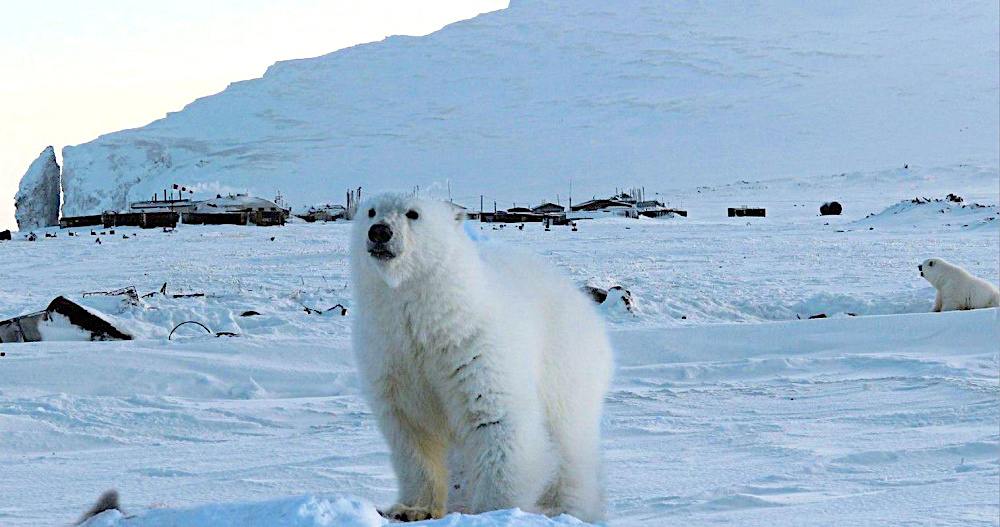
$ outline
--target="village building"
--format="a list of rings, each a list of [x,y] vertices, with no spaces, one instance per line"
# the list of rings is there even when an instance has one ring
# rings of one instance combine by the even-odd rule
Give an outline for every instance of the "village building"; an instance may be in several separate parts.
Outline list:
[[[595,198],[572,206],[570,211],[577,212],[586,212],[607,211],[631,209],[633,204],[619,199],[603,198],[599,199]]]
[[[571,206],[571,212],[567,213],[566,217],[571,220],[590,219],[601,217],[619,216],[635,218],[639,215],[632,204],[618,199],[610,199],[606,198],[596,199],[597,198]]]
[[[209,200],[197,202],[192,211],[181,214],[181,222],[187,224],[207,224],[211,225],[224,224],[268,226],[283,225],[288,217],[290,211],[282,208],[272,201],[243,194],[231,194],[225,197],[221,196]]]
[[[676,215],[687,217],[687,211],[668,207],[664,204],[656,200],[649,200],[645,201],[640,201],[636,203],[635,208],[639,216],[654,218],[661,217],[668,217]]]
[[[549,202],[546,202],[535,207],[530,211],[538,214],[560,214],[565,212],[565,207],[561,206],[561,205]]]

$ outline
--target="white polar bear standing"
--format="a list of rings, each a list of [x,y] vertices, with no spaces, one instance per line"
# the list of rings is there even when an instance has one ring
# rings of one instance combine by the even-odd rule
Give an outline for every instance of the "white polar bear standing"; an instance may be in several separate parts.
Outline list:
[[[538,259],[505,251],[482,253],[467,235],[453,208],[446,203],[402,195],[383,195],[359,207],[353,231],[351,261],[356,307],[352,340],[367,396],[392,453],[392,462],[400,486],[397,504],[387,511],[388,517],[410,521],[443,516],[447,511],[449,477],[446,457],[456,448],[462,465],[471,513],[514,507],[547,514],[567,513],[589,522],[603,518],[599,442],[603,400],[613,372],[612,351],[601,320],[591,305],[571,283]]]
[[[972,275],[965,270],[941,258],[930,258],[918,265],[918,269],[921,275],[936,288],[937,292],[933,312],[987,308],[1000,306],[1000,291],[990,283]]]

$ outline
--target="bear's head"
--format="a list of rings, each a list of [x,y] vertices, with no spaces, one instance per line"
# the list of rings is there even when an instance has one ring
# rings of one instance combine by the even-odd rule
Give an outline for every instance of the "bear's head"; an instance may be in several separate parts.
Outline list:
[[[396,288],[411,279],[424,275],[429,271],[435,271],[447,268],[460,243],[471,243],[463,230],[462,223],[464,216],[452,205],[446,202],[401,194],[382,194],[369,199],[359,206],[355,215],[352,238],[352,265],[357,273],[366,276],[377,276],[391,288]]]
[[[940,258],[929,258],[918,265],[918,269],[922,277],[932,284],[937,284],[941,276],[949,271],[954,266],[945,260]]]

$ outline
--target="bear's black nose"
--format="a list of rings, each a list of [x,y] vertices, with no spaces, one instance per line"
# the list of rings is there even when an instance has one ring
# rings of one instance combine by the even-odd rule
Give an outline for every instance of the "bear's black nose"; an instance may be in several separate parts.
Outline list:
[[[918,270],[922,271],[922,264],[918,264]]]
[[[386,224],[382,223],[378,223],[371,226],[368,233],[368,237],[372,242],[381,243],[386,243],[391,239],[393,234],[391,228]]]

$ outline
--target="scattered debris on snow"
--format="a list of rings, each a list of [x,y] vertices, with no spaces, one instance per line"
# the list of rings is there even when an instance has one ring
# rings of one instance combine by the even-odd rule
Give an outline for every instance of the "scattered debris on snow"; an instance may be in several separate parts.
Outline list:
[[[92,341],[131,340],[132,336],[123,332],[93,312],[61,296],[54,299],[45,310],[0,322],[0,343],[37,342],[59,340],[87,340]]]

